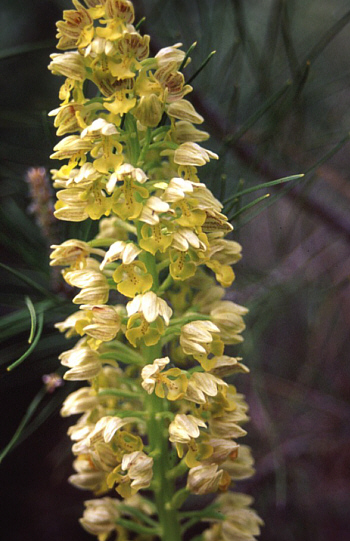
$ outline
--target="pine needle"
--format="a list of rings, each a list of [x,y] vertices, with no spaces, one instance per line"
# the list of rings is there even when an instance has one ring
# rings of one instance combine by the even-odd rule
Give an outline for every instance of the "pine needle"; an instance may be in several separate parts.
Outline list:
[[[31,353],[35,348],[38,343],[42,333],[44,320],[44,314],[40,312],[38,319],[38,331],[33,341],[30,346],[23,355],[9,366],[7,367],[7,371],[11,371],[12,370],[22,363]]]
[[[28,296],[25,296],[25,301],[29,311],[31,320],[31,325],[30,334],[28,339],[28,343],[31,344],[33,340],[36,328],[37,319],[35,309],[33,304],[31,300]]]
[[[32,401],[29,406],[16,431],[10,441],[0,454],[0,464],[3,460],[15,445],[21,436],[23,430],[38,407],[41,401],[46,393],[46,389],[44,386],[37,394]]]

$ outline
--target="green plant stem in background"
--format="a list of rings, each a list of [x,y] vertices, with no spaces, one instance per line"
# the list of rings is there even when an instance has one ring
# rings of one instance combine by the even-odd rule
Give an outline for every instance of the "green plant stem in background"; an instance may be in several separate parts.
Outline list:
[[[25,428],[31,418],[34,414],[46,393],[46,389],[44,386],[37,394],[32,401],[29,406],[15,433],[5,448],[1,451],[0,456],[0,464],[3,460],[16,444],[21,436],[24,428]]]
[[[44,320],[44,314],[40,313],[38,317],[38,330],[36,335],[33,341],[30,346],[24,354],[18,359],[9,366],[7,367],[7,371],[11,371],[12,370],[22,363],[31,353],[35,348],[39,341],[43,330]]]

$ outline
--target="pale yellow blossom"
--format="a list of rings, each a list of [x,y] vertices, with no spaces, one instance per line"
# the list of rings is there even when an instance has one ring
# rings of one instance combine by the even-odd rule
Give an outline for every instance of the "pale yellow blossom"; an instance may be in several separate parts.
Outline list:
[[[191,440],[199,437],[200,433],[199,427],[206,428],[206,423],[202,420],[192,415],[178,414],[175,417],[174,421],[171,422],[169,426],[169,441],[176,443],[181,443],[185,444],[190,442]]]
[[[215,492],[219,490],[227,490],[228,487],[231,481],[230,476],[223,470],[218,468],[217,464],[202,464],[189,470],[186,487],[191,493],[199,495],[207,494]]]
[[[179,165],[202,166],[204,165],[212,159],[218,159],[218,155],[211,151],[207,150],[200,146],[195,143],[187,142],[182,144],[175,150],[174,157],[174,162]]]

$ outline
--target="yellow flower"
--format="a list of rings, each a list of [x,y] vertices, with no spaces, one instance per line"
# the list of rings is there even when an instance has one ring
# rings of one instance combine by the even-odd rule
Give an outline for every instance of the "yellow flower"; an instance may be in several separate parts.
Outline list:
[[[56,24],[58,30],[57,37],[59,40],[57,47],[59,49],[69,49],[78,46],[85,47],[93,37],[93,19],[91,15],[90,10],[86,8],[76,0],[72,1],[77,10],[65,10],[63,13],[64,21],[58,21]]]
[[[198,372],[194,372],[191,376],[188,382],[188,385],[185,396],[185,399],[199,404],[205,404],[209,398],[206,397],[212,397],[218,395],[219,389],[223,389],[228,386],[224,381],[213,375],[208,373]]]
[[[132,494],[143,488],[147,488],[150,484],[153,474],[153,458],[148,457],[145,453],[138,451],[132,453],[123,455],[122,466],[122,470],[127,471],[127,476],[131,481],[130,485]]]
[[[84,110],[84,105],[77,103],[69,103],[58,108],[54,110],[50,111],[49,116],[55,116],[54,126],[58,128],[57,133],[58,136],[68,133],[78,131],[80,127],[76,113],[78,112],[81,114]]]
[[[226,265],[222,265],[217,261],[206,261],[206,266],[212,270],[215,274],[216,278],[221,285],[226,288],[230,287],[235,278],[234,272],[230,266]]]
[[[98,471],[96,467],[92,464],[91,459],[81,457],[74,461],[73,466],[77,473],[70,476],[68,480],[71,484],[81,489],[85,490],[89,490],[95,492],[95,494],[101,494],[107,492],[108,488],[106,481],[106,474],[102,471]]]
[[[150,37],[146,35],[142,36],[136,32],[124,32],[122,36],[118,41],[116,45],[116,54],[113,55],[113,59],[109,55],[107,61],[109,70],[111,74],[119,79],[126,79],[135,76],[136,70],[140,68],[140,61],[144,60],[149,55],[149,45]],[[116,57],[118,61],[113,61]]]
[[[152,292],[148,292],[137,296],[127,304],[127,311],[129,318],[125,335],[129,342],[135,347],[142,339],[147,346],[153,345],[157,343],[165,330],[164,322],[168,326],[172,311],[165,301]]]
[[[134,20],[134,10],[132,2],[128,0],[105,0],[103,3],[105,7],[105,10],[107,17],[112,18],[118,19],[125,24],[132,24]]]
[[[142,369],[141,376],[143,380],[141,384],[144,389],[150,394],[154,391],[157,396],[161,398],[165,397],[169,400],[174,401],[183,397],[186,391],[187,385],[187,376],[178,368],[174,368],[163,372],[163,368],[170,362],[170,358],[166,357],[165,358],[157,359],[151,364],[147,365]]]
[[[241,246],[236,242],[228,240],[222,238],[223,234],[220,231],[208,236],[210,246],[209,249],[209,260],[205,264],[216,273],[216,278],[223,287],[229,287],[232,283],[235,277],[234,273],[230,265],[237,263],[241,258]]]
[[[118,508],[118,500],[107,497],[85,501],[85,508],[83,516],[80,520],[80,523],[87,532],[93,535],[97,536],[98,541],[106,541],[109,536],[116,528],[116,522],[120,515]]]
[[[79,159],[84,158],[85,154],[92,148],[92,143],[88,140],[82,140],[80,136],[74,135],[69,135],[60,141],[54,148],[55,152],[49,157],[52,159],[69,159],[76,164]]]
[[[122,259],[122,264],[114,271],[113,276],[114,281],[118,284],[117,287],[118,291],[124,295],[129,297],[133,297],[138,293],[144,293],[152,287],[153,282],[153,278],[147,271],[145,264],[142,262],[134,260],[141,251],[133,242],[126,243],[122,241],[117,241],[111,245],[105,256],[100,268],[103,269],[105,265],[118,259]]]
[[[172,310],[164,300],[159,297],[153,292],[149,292],[142,295],[139,295],[127,304],[127,309],[128,317],[136,313],[142,313],[148,323],[155,321],[158,317],[162,317],[166,325],[168,325],[172,314]]]
[[[119,259],[122,259],[123,264],[128,265],[133,262],[136,257],[141,253],[141,249],[140,249],[132,242],[116,241],[111,245],[105,255],[100,267],[102,271],[105,265],[115,261]]]
[[[221,465],[230,475],[233,480],[241,480],[249,478],[253,476],[255,472],[254,465],[254,459],[253,459],[250,447],[246,445],[239,445],[237,452],[237,456],[234,456],[232,460],[228,459]]]
[[[215,364],[210,372],[219,377],[226,377],[230,375],[234,374],[238,372],[249,373],[249,368],[240,362],[243,358],[236,358],[230,357],[226,355],[223,355],[215,358]]]
[[[50,265],[53,266],[57,265],[64,266],[77,266],[81,263],[84,263],[86,257],[92,253],[103,256],[104,254],[103,250],[93,248],[87,243],[83,241],[74,239],[70,239],[58,245],[52,245],[51,247],[53,250],[50,255],[51,260]]]
[[[213,452],[209,460],[210,463],[221,464],[224,470],[226,470],[225,465],[227,460],[232,465],[236,460],[239,452],[240,446],[236,442],[231,439],[219,438],[210,438],[209,442],[213,449]]]
[[[174,141],[180,145],[186,142],[201,142],[207,140],[209,137],[209,133],[202,130],[196,129],[189,121],[181,121],[175,122],[174,126],[172,129],[172,136]]]
[[[199,124],[204,123],[204,118],[196,112],[192,104],[188,100],[181,99],[170,104],[167,108],[167,114],[171,117],[175,118],[179,120],[184,120],[192,123]]]
[[[166,66],[170,64],[172,65],[176,65],[176,68],[180,67],[185,57],[185,52],[178,49],[182,46],[182,43],[177,43],[175,45],[163,48],[159,50],[155,57],[158,67]]]
[[[89,380],[97,376],[101,370],[102,367],[98,353],[87,347],[76,347],[72,349],[62,353],[59,357],[62,365],[71,368],[62,376],[67,380]]]
[[[206,240],[205,235],[201,233],[197,235],[189,228],[178,228],[173,236],[172,249],[169,251],[170,261],[169,271],[174,280],[185,280],[195,275],[197,266],[203,258],[206,247]]]
[[[109,101],[105,100],[104,103],[104,107],[114,115],[123,115],[125,114],[135,107],[136,103],[136,98],[130,96],[130,90],[126,88],[126,89],[115,92],[113,100]]]
[[[169,426],[169,441],[176,443],[184,444],[188,443],[193,439],[197,439],[200,435],[200,431],[199,427],[207,428],[205,422],[192,415],[178,414],[175,417],[174,421],[171,422]]]
[[[191,415],[177,414],[169,426],[169,441],[176,443],[176,449],[179,457],[182,458],[187,447],[187,449],[184,460],[187,466],[191,468],[200,464],[199,460],[204,460],[212,454],[212,448],[208,441],[209,438],[207,434],[201,434],[199,427],[206,428],[206,424],[201,420]]]
[[[183,98],[187,93],[191,92],[192,88],[190,85],[185,85],[184,77],[182,73],[177,71],[177,62],[171,62],[160,67],[154,74],[155,79],[158,80],[161,85],[165,91],[165,101],[169,103],[176,101]]]
[[[151,93],[144,96],[142,96],[137,106],[133,112],[133,114],[138,121],[144,126],[151,127],[156,127],[161,120],[163,113],[163,105],[157,94]]]
[[[170,208],[168,204],[158,197],[152,195],[146,202],[143,207],[142,212],[139,218],[140,221],[147,223],[152,226],[152,225],[156,225],[160,223],[159,215],[168,212]]]
[[[84,81],[86,74],[86,69],[83,56],[79,52],[75,51],[71,51],[66,53],[60,54],[54,54],[50,55],[52,60],[48,67],[54,74],[59,75],[63,75],[75,81]]]
[[[210,314],[213,322],[217,325],[220,330],[220,337],[225,344],[235,344],[243,341],[243,338],[239,334],[244,331],[245,325],[242,316],[248,314],[248,309],[230,301],[219,301],[211,307]]]
[[[141,229],[141,233],[142,239],[140,239],[139,244],[142,249],[155,255],[157,251],[164,253],[168,248],[172,242],[173,236],[171,232],[169,231],[167,226],[164,227],[162,223],[156,224],[151,226],[145,223]]]
[[[69,271],[64,273],[64,278],[68,284],[82,289],[80,293],[74,297],[73,302],[77,304],[104,304],[107,302],[109,294],[109,286],[106,278],[98,269],[90,268],[92,269],[84,268],[85,269]],[[97,260],[96,263],[98,267]]]
[[[219,355],[223,354],[224,345],[220,339],[219,335],[220,331],[218,327],[211,321],[204,321],[198,320],[184,325],[181,329],[180,342],[181,347],[184,353],[188,355],[193,355],[195,359],[199,361],[205,370],[210,370],[215,364],[215,356],[212,360],[208,358],[208,354]]]
[[[214,417],[209,421],[210,431],[214,437],[223,438],[237,438],[245,436],[248,433],[238,425],[234,413],[228,412],[226,414],[220,417]]]
[[[121,326],[120,316],[119,315],[117,309],[112,306],[102,305],[84,305],[80,308],[87,312],[88,317],[91,313],[91,319],[89,323],[83,327],[82,331],[96,340],[106,342],[112,340],[118,332]]]
[[[174,158],[174,162],[179,165],[200,166],[204,165],[212,159],[218,159],[218,155],[211,151],[207,150],[192,142],[187,142],[180,145],[175,151]]]
[[[260,534],[260,527],[264,524],[260,518],[250,507],[253,501],[251,497],[247,495],[233,492],[229,492],[218,497],[216,501],[219,505],[219,509],[225,518],[217,524],[212,525],[209,530],[205,531],[203,535],[204,541],[254,541],[255,537]]]
[[[193,494],[200,495],[216,492],[219,490],[226,491],[231,482],[229,474],[222,469],[218,470],[218,464],[201,464],[189,470],[186,488]]]
[[[109,184],[110,185],[118,180],[123,181],[123,186],[114,191],[112,198],[112,209],[122,220],[132,220],[138,217],[142,213],[143,205],[139,198],[145,199],[149,197],[149,191],[141,185],[148,179],[141,169],[136,169],[129,164],[123,164],[110,179]],[[111,191],[110,187],[107,188]]]
[[[80,413],[85,413],[86,411],[94,409],[99,403],[98,399],[95,393],[91,387],[83,387],[72,393],[70,393],[63,403],[60,413],[63,417],[74,415]]]
[[[189,253],[177,250],[173,250],[169,253],[171,264],[170,262],[169,270],[170,274],[174,280],[186,280],[195,274],[196,270],[196,264],[192,261]]]
[[[89,315],[87,311],[81,310],[74,313],[69,316],[65,321],[54,324],[56,328],[58,328],[60,332],[66,332],[65,337],[69,338],[77,334],[82,335],[84,334],[83,328],[91,321],[91,317]]]
[[[141,294],[147,292],[152,287],[153,281],[152,275],[147,272],[147,269],[144,263],[140,261],[135,261],[127,265],[122,263],[113,273],[113,278],[117,285],[117,290],[125,296],[133,298],[136,294],[141,293]]]

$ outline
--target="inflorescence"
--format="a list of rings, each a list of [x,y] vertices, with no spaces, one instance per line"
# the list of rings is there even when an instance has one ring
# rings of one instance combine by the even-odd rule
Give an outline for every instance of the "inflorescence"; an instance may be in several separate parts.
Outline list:
[[[98,226],[91,241],[71,239],[53,247],[50,264],[61,266],[64,280],[78,291],[72,300],[78,309],[57,327],[69,337],[78,336],[76,346],[60,355],[61,363],[68,368],[63,379],[86,383],[67,397],[62,407],[62,416],[80,415],[78,422],[69,429],[75,461],[71,484],[94,493],[95,499],[88,500],[81,524],[101,541],[111,538],[127,540],[131,531],[134,539],[179,541],[188,529],[199,527],[204,541],[250,541],[259,533],[260,519],[251,508],[251,497],[228,490],[234,481],[250,477],[254,471],[250,448],[235,441],[246,434],[242,426],[247,420],[247,404],[226,377],[248,370],[239,359],[225,354],[224,347],[240,343],[247,309],[223,298],[235,277],[231,266],[242,258],[240,244],[224,238],[232,230],[218,200],[199,179],[197,169],[219,156],[199,145],[210,136],[196,127],[204,120],[185,97],[192,91],[181,70],[189,60],[178,44],[163,49],[150,58],[148,35],[142,36],[134,26],[134,6],[127,0],[73,0],[74,10],[64,11],[64,20],[57,23],[60,54],[52,54],[49,70],[66,78],[59,91],[60,107],[51,112],[58,134],[63,136],[51,157],[66,162],[51,174],[57,191],[56,218],[70,222],[94,221]],[[200,497],[191,512],[188,496],[221,493],[205,508]]]

